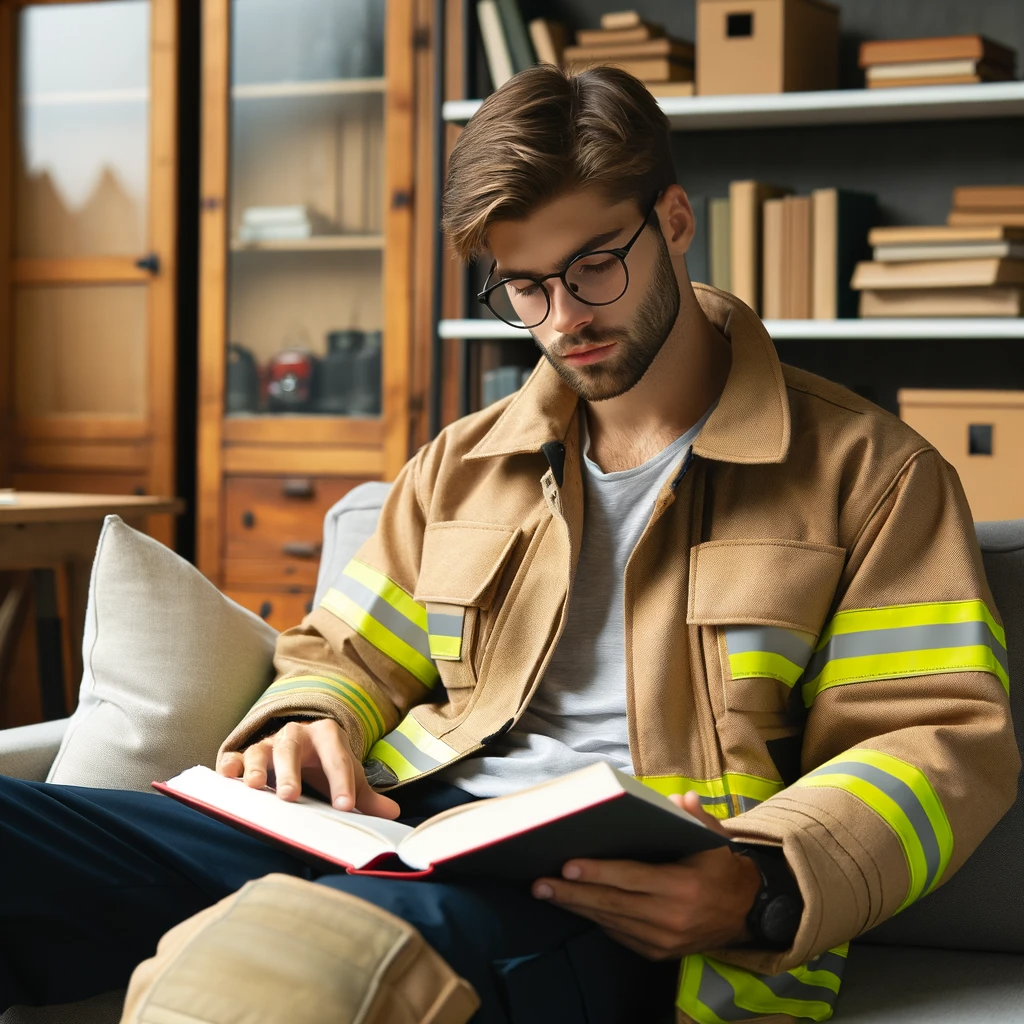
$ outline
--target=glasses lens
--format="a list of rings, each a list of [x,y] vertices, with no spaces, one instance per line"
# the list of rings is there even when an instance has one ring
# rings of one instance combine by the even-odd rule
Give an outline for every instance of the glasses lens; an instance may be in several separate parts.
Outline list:
[[[607,252],[598,252],[581,257],[572,263],[566,272],[566,282],[571,292],[582,301],[595,306],[613,302],[622,296],[626,290],[628,279],[625,264],[618,256]]]
[[[489,293],[487,304],[493,313],[505,322],[518,326],[520,322],[527,328],[538,326],[546,317],[548,312],[548,297],[544,287],[529,279],[505,281],[502,286],[494,289]]]

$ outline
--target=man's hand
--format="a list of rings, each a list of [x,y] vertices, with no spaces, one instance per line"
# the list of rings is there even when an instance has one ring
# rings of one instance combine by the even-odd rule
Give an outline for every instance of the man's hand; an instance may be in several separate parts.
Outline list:
[[[249,787],[261,788],[267,785],[271,769],[275,777],[277,796],[285,800],[298,799],[303,781],[330,799],[333,806],[340,810],[357,810],[370,815],[394,820],[400,812],[398,803],[374,791],[368,784],[361,764],[353,754],[341,727],[330,718],[308,722],[289,722],[276,733],[250,746],[243,752],[230,752],[222,755],[217,766],[218,773],[233,778],[242,777]]]
[[[724,847],[696,854],[679,863],[654,865],[630,861],[572,860],[564,865],[561,879],[538,879],[531,888],[534,895],[594,921],[613,939],[651,960],[678,959],[685,955],[733,945],[749,939],[745,921],[761,885],[761,875],[753,861]],[[726,834],[720,823],[701,809],[696,792],[670,799],[719,833]]]

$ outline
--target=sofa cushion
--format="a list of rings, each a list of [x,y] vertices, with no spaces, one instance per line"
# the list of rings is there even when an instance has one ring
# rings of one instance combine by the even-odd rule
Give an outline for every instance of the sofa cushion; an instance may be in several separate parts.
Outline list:
[[[276,632],[258,617],[225,597],[196,568],[158,542],[133,529],[116,516],[108,516],[101,532],[90,583],[83,643],[83,676],[78,703],[46,781],[83,786],[147,790],[153,780],[164,780],[195,764],[213,766],[218,746],[270,682]]]

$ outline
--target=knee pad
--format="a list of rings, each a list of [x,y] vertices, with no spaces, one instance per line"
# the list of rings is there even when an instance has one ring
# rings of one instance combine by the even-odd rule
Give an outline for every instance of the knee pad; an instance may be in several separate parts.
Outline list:
[[[156,955],[135,968],[128,991],[121,1024],[368,1024],[465,1024],[480,1004],[475,992],[421,936],[413,926],[367,902],[331,888],[277,873],[245,885],[241,890],[172,929],[160,941]]]

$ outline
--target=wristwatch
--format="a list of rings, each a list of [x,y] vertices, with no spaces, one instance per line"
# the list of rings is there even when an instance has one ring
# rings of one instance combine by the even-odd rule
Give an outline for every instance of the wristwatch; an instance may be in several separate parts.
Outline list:
[[[782,850],[777,847],[757,845],[733,845],[734,852],[751,859],[761,874],[762,884],[747,918],[747,926],[752,938],[752,945],[762,948],[785,949],[791,946],[797,932],[803,912],[803,901],[796,881],[789,869]]]

